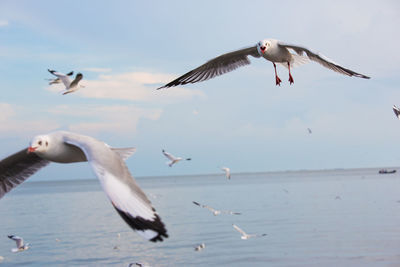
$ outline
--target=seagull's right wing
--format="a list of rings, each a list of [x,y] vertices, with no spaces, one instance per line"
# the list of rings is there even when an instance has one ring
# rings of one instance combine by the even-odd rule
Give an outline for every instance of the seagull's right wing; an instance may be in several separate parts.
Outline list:
[[[69,88],[71,83],[71,81],[68,76],[62,73],[57,72],[54,70],[52,70],[48,69],[49,72],[57,77],[62,81],[66,88]]]
[[[397,106],[393,105],[393,110],[397,118],[400,119],[400,110]]]
[[[50,162],[41,158],[34,153],[27,153],[27,148],[26,148],[0,161],[0,199],[7,193],[15,187],[20,184],[40,169],[47,165]]]
[[[236,225],[234,224],[232,224],[233,228],[243,235],[247,235],[243,230]]]
[[[17,249],[18,248],[19,248],[23,246],[23,239],[21,237],[13,235],[9,235],[8,237],[16,242]]]
[[[226,73],[234,70],[239,67],[250,64],[250,61],[247,56],[260,57],[256,46],[253,46],[228,53],[224,54],[213,59],[209,61],[197,68],[192,70],[167,84],[163,86],[158,88],[159,89],[182,85],[189,83],[194,83],[204,81]]]
[[[175,157],[171,154],[167,152],[164,150],[162,150],[162,152],[168,159],[172,161],[176,160],[176,157]]]

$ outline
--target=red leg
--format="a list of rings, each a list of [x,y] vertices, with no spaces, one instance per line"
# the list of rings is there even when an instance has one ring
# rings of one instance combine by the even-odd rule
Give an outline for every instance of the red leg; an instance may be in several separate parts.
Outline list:
[[[280,87],[281,80],[278,76],[277,74],[276,65],[273,61],[274,70],[275,70],[276,85],[279,85]]]
[[[294,83],[294,80],[291,74],[290,67],[290,63],[288,62],[289,77],[289,81],[291,85],[292,84]]]

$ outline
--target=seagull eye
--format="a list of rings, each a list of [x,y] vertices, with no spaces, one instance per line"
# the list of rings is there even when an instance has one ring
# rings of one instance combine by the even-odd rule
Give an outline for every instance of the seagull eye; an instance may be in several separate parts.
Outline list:
[[[42,141],[40,141],[37,143],[41,146],[42,145]]]

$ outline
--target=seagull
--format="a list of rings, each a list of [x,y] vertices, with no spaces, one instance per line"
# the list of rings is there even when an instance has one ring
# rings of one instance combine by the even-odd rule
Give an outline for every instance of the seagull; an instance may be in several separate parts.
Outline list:
[[[14,253],[23,251],[29,249],[29,243],[25,244],[24,243],[23,238],[22,238],[18,236],[12,235],[8,235],[8,237],[16,242],[16,248],[12,248],[11,251],[14,252]]]
[[[171,167],[176,163],[184,159],[180,157],[176,157],[171,154],[167,152],[163,149],[162,152],[170,161],[170,162],[165,163],[168,164],[170,168]],[[191,158],[186,158],[185,160],[191,160]]]
[[[61,83],[61,79],[57,77],[58,78],[50,79],[46,79],[49,81],[49,85],[56,84],[57,84]],[[67,72],[66,76],[72,76],[74,72],[72,71],[68,73]]]
[[[199,245],[194,248],[195,251],[200,251],[205,248],[205,243],[203,243]]]
[[[242,213],[230,211],[218,210],[215,209],[209,206],[200,204],[200,203],[193,201],[192,201],[194,204],[203,208],[205,208],[209,210],[213,213],[214,216],[220,215],[221,213],[233,215],[239,215]]]
[[[230,179],[231,178],[230,169],[231,168],[226,167],[222,167],[221,170],[223,170],[225,173],[227,179]]]
[[[101,184],[112,205],[125,222],[135,231],[144,238],[153,242],[161,241],[168,236],[167,231],[163,223],[145,194],[136,183],[129,171],[124,161],[135,152],[136,148],[113,148],[102,142],[91,137],[64,131],[57,131],[51,133],[34,137],[30,143],[29,147],[18,152],[0,161],[0,198],[42,168],[51,162],[63,163],[88,162]]]
[[[134,262],[136,263],[131,263],[127,266],[130,267],[138,266],[141,267],[152,267],[150,265],[142,264],[144,263]]]
[[[309,128],[307,128],[309,134],[312,134],[312,130]]]
[[[80,85],[78,86],[79,81],[83,78],[83,75],[80,73],[76,74],[75,79],[71,82],[67,75],[57,72],[54,70],[52,70],[48,69],[48,71],[54,75],[59,79],[62,81],[66,88],[65,87],[65,91],[63,91],[63,95],[74,92],[83,87],[85,86]]]
[[[248,234],[246,233],[240,228],[236,225],[234,224],[232,224],[233,228],[241,234],[241,239],[246,240],[250,238],[255,237],[266,236],[267,234],[258,235],[256,234]]]
[[[397,106],[393,105],[393,107],[392,107],[395,114],[398,119],[400,119],[400,110]]]
[[[259,42],[254,46],[241,49],[221,55],[190,71],[165,85],[156,89],[159,89],[199,82],[207,80],[234,70],[242,66],[250,64],[249,56],[257,58],[263,57],[267,60],[272,62],[275,70],[275,75],[276,85],[280,85],[281,81],[277,74],[275,63],[279,63],[288,68],[289,74],[289,81],[291,85],[295,82],[291,74],[291,67],[303,64],[311,60],[316,62],[329,69],[348,76],[353,76],[366,79],[371,78],[343,67],[334,62],[321,54],[313,52],[306,48],[301,46],[288,44],[274,39],[266,39]]]

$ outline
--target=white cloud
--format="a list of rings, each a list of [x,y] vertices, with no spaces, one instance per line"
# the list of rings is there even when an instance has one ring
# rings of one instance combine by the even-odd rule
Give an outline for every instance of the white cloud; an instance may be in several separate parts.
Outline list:
[[[0,20],[0,27],[8,26],[9,22],[6,20]]]
[[[69,131],[90,135],[96,135],[100,133],[110,133],[121,136],[128,136],[136,133],[138,124],[142,119],[155,120],[159,119],[162,113],[162,109],[147,109],[138,107],[121,105],[107,106],[70,106],[64,105],[53,108],[48,112],[50,112],[59,116],[65,115],[72,119],[76,119],[76,123],[72,122],[68,127]]]
[[[87,98],[95,98],[116,99],[157,103],[173,103],[190,99],[197,97],[205,97],[205,95],[202,91],[198,90],[187,89],[179,87],[170,88],[161,90],[156,90],[160,85],[168,82],[177,77],[169,74],[141,72],[129,72],[131,73],[126,73],[111,75],[100,75],[97,80],[82,80],[80,83],[86,87],[78,91],[74,94]],[[46,89],[50,91],[59,92],[63,90],[63,85],[51,86]]]
[[[104,73],[106,72],[110,72],[113,70],[110,68],[104,68],[92,67],[88,67],[90,68],[86,68],[82,69],[85,71],[92,72]]]
[[[16,135],[25,137],[29,137],[35,134],[39,133],[52,131],[59,128],[59,124],[53,120],[45,119],[42,118],[38,119],[27,117],[28,113],[24,107],[13,105],[6,103],[0,103],[0,136],[7,136]]]

